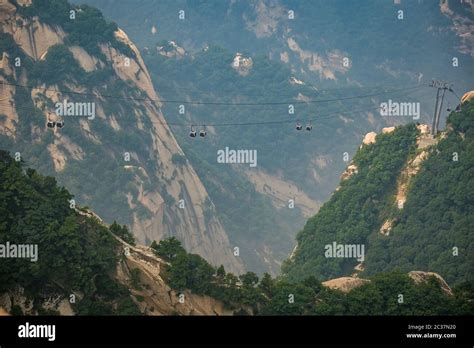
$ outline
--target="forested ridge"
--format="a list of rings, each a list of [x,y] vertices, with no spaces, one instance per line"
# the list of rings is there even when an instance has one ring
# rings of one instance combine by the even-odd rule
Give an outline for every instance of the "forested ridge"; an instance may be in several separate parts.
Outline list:
[[[447,132],[438,135],[439,143],[424,150],[416,150],[417,130],[413,124],[399,127],[392,133],[378,135],[375,143],[362,146],[355,156],[353,161],[359,172],[341,183],[340,187],[314,217],[310,219],[297,237],[298,247],[293,257],[285,262],[283,271],[290,279],[301,279],[309,274],[325,279],[351,274],[357,262],[354,258],[325,258],[324,246],[333,242],[349,244],[364,244],[366,252],[363,276],[399,269],[406,272],[414,269],[439,273],[451,284],[467,281],[473,283],[474,258],[473,213],[473,200],[469,190],[474,186],[473,168],[474,164],[474,102],[463,104],[461,112],[452,112],[448,119]],[[419,171],[408,184],[405,202],[402,209],[397,208],[395,200],[397,181],[408,159],[412,159],[425,150],[427,157],[422,163]],[[382,235],[379,230],[388,217],[394,222],[390,235]]]
[[[53,177],[43,176],[32,169],[24,169],[21,162],[15,160],[6,152],[0,150],[0,244],[30,244],[38,246],[38,261],[33,263],[30,259],[10,258],[2,258],[0,264],[0,293],[11,291],[18,287],[25,288],[25,293],[35,304],[40,303],[51,294],[59,294],[68,298],[72,294],[78,294],[76,302],[72,306],[77,314],[139,314],[129,295],[129,291],[122,285],[116,282],[113,277],[119,255],[118,251],[119,245],[108,229],[95,219],[82,216],[71,206],[72,195],[64,188],[58,187]],[[110,229],[125,238],[129,235],[127,228],[114,223]],[[41,314],[58,314],[38,307],[37,311]],[[21,314],[19,307],[13,304],[12,310],[13,314]]]
[[[365,145],[358,151],[353,160],[358,169],[358,174],[341,183],[340,187],[314,217],[309,219],[304,228],[297,236],[298,248],[293,258],[284,265],[283,272],[293,279],[300,279],[307,274],[312,274],[323,279],[337,277],[342,275],[357,264],[356,259],[340,258],[329,259],[325,257],[324,246],[335,241],[340,244],[366,244],[369,237],[382,223],[380,215],[383,210],[389,207],[389,196],[394,193],[397,175],[415,146],[417,130],[414,124],[397,128],[392,134],[382,134],[378,136],[375,144]]]
[[[367,274],[372,274],[397,268],[405,271],[419,269],[437,272],[451,284],[465,281],[474,282],[474,199],[471,191],[474,186],[474,102],[463,105],[461,113],[452,112],[448,119],[448,131],[434,148],[430,149],[429,156],[423,163],[419,173],[414,178],[410,185],[404,207],[396,217],[397,221],[391,233],[392,238],[375,238],[367,256]]]

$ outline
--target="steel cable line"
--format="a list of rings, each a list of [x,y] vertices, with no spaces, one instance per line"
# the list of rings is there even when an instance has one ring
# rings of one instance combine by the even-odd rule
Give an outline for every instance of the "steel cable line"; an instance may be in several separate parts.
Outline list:
[[[244,102],[240,103],[232,102],[206,102],[179,100],[172,100],[128,97],[108,95],[96,93],[79,92],[71,91],[63,92],[59,89],[45,88],[46,91],[51,91],[63,94],[70,94],[87,96],[91,96],[97,98],[107,98],[123,100],[144,101],[160,103],[185,104],[198,105],[205,105],[248,106],[277,105],[300,104],[313,104],[327,102],[333,102],[338,101],[372,97],[387,94],[419,89],[428,86],[420,85],[397,89],[395,90],[362,95],[329,99],[325,99],[304,101],[300,101],[296,100],[280,102]],[[4,85],[12,86],[22,88],[31,89],[37,89],[37,87],[9,83],[3,82]]]
[[[297,119],[283,119],[285,120],[265,121],[246,122],[234,123],[186,123],[162,122],[151,121],[152,124],[166,125],[173,126],[181,126],[188,127],[197,126],[195,127],[204,126],[210,126],[214,127],[225,126],[241,126],[256,125],[277,124],[294,123]],[[298,121],[316,121],[322,119],[328,119],[327,115],[328,116],[339,115],[342,113],[346,114],[357,113],[367,111],[371,111],[376,110],[380,108],[380,106],[376,106],[372,103],[364,106],[358,109],[353,110],[349,110],[343,105],[339,110],[326,113],[310,118],[303,118]],[[0,105],[9,106],[15,109],[31,111],[45,111],[38,108],[30,107],[14,106],[9,103],[5,105],[0,100]],[[406,90],[404,94],[411,94]],[[75,118],[88,118],[86,117],[72,117]],[[54,113],[50,111],[48,113]]]
[[[197,127],[202,126],[210,126],[214,127],[225,126],[239,126],[256,125],[277,124],[294,123],[299,120],[304,122],[311,121],[317,121],[321,119],[326,119],[331,118],[329,116],[340,115],[341,113],[348,114],[361,112],[368,111],[378,110],[380,106],[376,106],[372,103],[364,106],[358,109],[353,110],[349,110],[343,105],[340,110],[328,112],[314,117],[308,118],[292,119],[290,120],[287,118],[283,120],[267,121],[244,122],[236,123],[195,123],[189,124],[169,122],[164,123],[171,126],[188,126],[186,127],[195,126]],[[151,123],[163,124],[163,122],[153,122]],[[405,92],[405,94],[409,94],[409,92]]]
[[[41,109],[33,107],[24,107],[16,106],[15,108],[19,109],[30,110],[41,110]],[[424,87],[425,86],[419,86],[412,89],[416,90],[415,91]],[[0,83],[0,86],[4,84],[7,85],[14,85],[12,84],[4,83]],[[337,98],[336,98],[332,100],[335,101],[342,100]],[[0,104],[2,104],[1,101],[2,101],[8,98],[3,98],[0,102]],[[74,93],[81,94],[80,92],[76,92]],[[356,96],[352,98],[356,98],[359,96]],[[9,104],[5,105],[4,103],[5,106],[9,106]],[[94,94],[94,96],[98,97],[98,96]],[[388,92],[386,93],[390,93],[392,92]],[[405,94],[407,93],[403,93],[401,94]],[[234,104],[237,105],[239,104]],[[30,88],[29,86],[28,88]]]
[[[214,127],[227,126],[239,126],[258,125],[275,124],[294,123],[297,119],[290,119],[292,120],[285,119],[287,120],[266,121],[252,122],[230,123],[185,123],[163,122],[149,121],[153,124],[161,125],[178,126],[189,127],[194,126],[198,127],[203,126],[210,126]],[[321,114],[316,117],[298,119],[301,121],[306,121],[324,119],[328,118],[324,116],[338,115],[342,113],[348,113],[347,111],[340,109],[342,110],[334,111],[329,113]],[[363,108],[349,111],[350,113],[354,113],[379,109],[381,107],[372,104]],[[15,107],[11,105],[4,105],[17,109],[31,111],[41,111],[37,109],[26,107]],[[83,117],[71,117],[81,119],[79,118],[87,119],[87,115]],[[1,101],[0,105],[2,105]]]

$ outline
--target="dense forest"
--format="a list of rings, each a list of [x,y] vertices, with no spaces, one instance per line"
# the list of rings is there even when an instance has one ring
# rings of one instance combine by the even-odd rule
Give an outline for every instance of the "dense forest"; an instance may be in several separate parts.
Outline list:
[[[374,238],[367,254],[367,275],[398,268],[405,271],[415,269],[432,270],[442,275],[450,284],[465,281],[474,282],[474,236],[473,232],[474,220],[474,198],[470,191],[474,186],[474,109],[474,102],[463,105],[461,113],[452,112],[448,119],[449,128],[446,135],[430,153],[410,186],[404,207],[397,217],[397,221],[391,233],[394,238]]]
[[[410,153],[414,151],[417,130],[414,124],[397,128],[392,134],[382,134],[377,137],[377,143],[364,146],[356,155],[353,160],[358,169],[358,174],[342,182],[340,187],[314,217],[308,220],[304,228],[297,236],[298,247],[294,257],[284,265],[283,272],[293,279],[300,279],[307,274],[312,274],[323,279],[331,278],[340,276],[356,265],[357,260],[346,258],[326,258],[324,251],[325,246],[335,241],[340,244],[366,244],[370,234],[374,232],[382,223],[380,215],[383,210],[389,208],[390,198],[395,189],[397,176]]]
[[[260,279],[254,272],[248,272],[238,277],[230,273],[226,273],[223,267],[212,267],[200,256],[187,253],[176,239],[172,238],[152,243],[152,247],[157,255],[170,263],[162,272],[169,285],[176,290],[190,289],[193,293],[209,295],[222,301],[237,314],[244,315],[409,315],[458,315],[474,313],[474,289],[471,283],[465,282],[453,289],[453,295],[445,294],[436,279],[432,278],[425,282],[417,284],[405,273],[398,271],[378,274],[370,278],[370,281],[346,293],[323,286],[321,282],[312,276],[298,282],[293,282],[283,277],[274,279],[267,273]]]
[[[25,290],[25,294],[31,298],[35,306],[41,303],[51,294],[58,294],[69,298],[70,294],[80,294],[72,305],[78,315],[95,314],[139,314],[130,296],[127,288],[117,282],[113,277],[118,257],[118,244],[112,235],[111,231],[126,239],[131,237],[126,227],[114,223],[109,230],[94,219],[81,216],[71,205],[72,195],[65,189],[57,185],[54,178],[41,175],[32,169],[24,169],[21,161],[16,161],[6,152],[0,150],[0,244],[28,244],[37,245],[38,250],[37,261],[33,262],[28,259],[5,258],[0,263],[0,292],[10,291],[21,285]],[[57,314],[50,311],[46,313],[40,305],[36,310],[41,314]],[[19,307],[13,304],[13,314],[19,314]]]

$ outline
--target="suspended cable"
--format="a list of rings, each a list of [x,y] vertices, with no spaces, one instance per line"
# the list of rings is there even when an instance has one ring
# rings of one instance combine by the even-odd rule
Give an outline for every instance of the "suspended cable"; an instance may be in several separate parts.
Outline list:
[[[107,98],[123,100],[144,101],[160,103],[182,104],[201,105],[205,105],[248,106],[277,105],[300,104],[310,104],[348,100],[373,97],[388,94],[412,90],[420,89],[428,86],[420,85],[397,89],[395,90],[362,95],[329,99],[313,100],[309,100],[305,101],[297,100],[277,102],[208,102],[196,101],[176,100],[172,100],[128,97],[108,95],[104,94],[71,91],[63,92],[61,90],[52,88],[45,88],[44,91],[51,91],[63,94],[70,94],[87,96],[91,96],[97,98]],[[37,89],[37,87],[8,83],[5,82],[2,84],[16,87],[30,89]]]
[[[155,121],[151,121],[152,124],[189,127],[192,126],[200,126],[205,127],[206,125],[214,127],[227,126],[246,126],[255,125],[278,124],[293,123],[301,121],[316,121],[322,119],[327,119],[326,115],[327,116],[340,115],[341,113],[345,113],[349,114],[363,112],[367,111],[378,110],[381,106],[374,106],[374,103],[371,103],[358,109],[349,110],[344,106],[339,110],[326,113],[310,118],[298,118],[298,120],[286,118],[282,120],[264,121],[227,123],[204,123],[200,124],[196,123],[189,124],[189,123],[160,122]],[[14,109],[24,110],[31,111],[43,111],[34,107],[30,107],[14,106],[9,103],[6,105],[0,101],[0,105],[8,106]],[[410,94],[414,92],[405,91],[404,95],[405,94]]]

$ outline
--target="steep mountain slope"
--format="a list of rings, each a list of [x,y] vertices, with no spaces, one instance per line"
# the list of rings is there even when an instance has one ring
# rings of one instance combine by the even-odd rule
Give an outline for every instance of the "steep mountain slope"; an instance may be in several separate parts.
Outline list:
[[[371,275],[384,271],[399,269],[406,271],[414,269],[436,272],[452,284],[468,281],[472,283],[473,257],[472,253],[474,240],[472,235],[473,203],[469,190],[473,185],[472,168],[474,164],[473,131],[474,103],[468,101],[462,105],[462,112],[452,112],[448,120],[448,129],[434,138],[427,133],[429,127],[409,125],[390,130],[373,138],[368,136],[344,175],[340,186],[331,198],[307,224],[297,237],[298,246],[283,268],[285,274],[292,279],[302,279],[309,274],[325,279],[360,272]],[[364,247],[362,255],[344,254],[347,244]],[[333,243],[342,246],[340,255],[328,253]]]
[[[243,270],[242,262],[233,255],[227,234],[215,214],[205,214],[215,208],[206,190],[171,133],[164,118],[148,72],[138,50],[125,34],[112,23],[107,23],[96,9],[86,6],[74,7],[63,1],[2,1],[0,1],[2,29],[0,36],[1,62],[0,66],[1,98],[0,143],[2,147],[20,155],[24,161],[45,173],[56,175],[60,183],[67,185],[76,196],[77,203],[93,205],[98,213],[107,221],[117,220],[121,223],[130,225],[138,240],[144,243],[170,236],[177,236],[188,250],[198,253],[216,265],[223,264],[237,273]],[[57,103],[66,101],[70,103],[84,103],[94,114],[57,117]],[[46,128],[47,121],[64,121],[64,128]]]
[[[149,247],[139,246],[134,247],[120,241],[129,252],[125,256],[124,260],[117,264],[117,280],[131,290],[131,294],[134,298],[141,313],[145,315],[233,315],[234,309],[225,306],[224,303],[209,296],[196,294],[187,289],[183,289],[180,291],[172,289],[163,278],[161,269],[166,267],[168,264],[158,257]]]
[[[406,171],[409,179],[400,176],[398,186],[403,186],[403,182],[408,181],[402,202],[402,209],[398,209],[387,218],[393,222],[389,235],[373,239],[372,245],[368,250],[366,268],[366,274],[372,274],[397,268],[406,271],[412,269],[421,269],[440,273],[451,285],[465,280],[474,282],[474,238],[473,234],[474,212],[474,202],[472,192],[474,185],[474,175],[472,169],[474,165],[474,102],[463,104],[461,113],[451,113],[448,119],[448,130],[440,135],[435,146],[423,148],[419,143],[417,155],[408,164]],[[397,205],[400,206],[400,189],[397,195]]]

